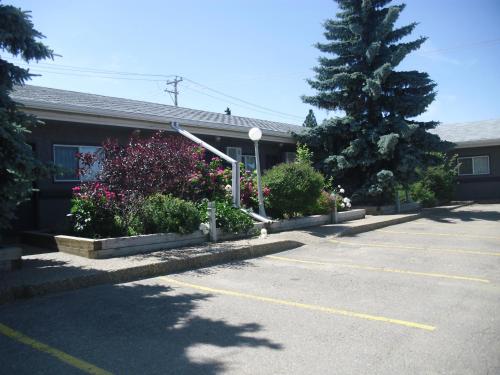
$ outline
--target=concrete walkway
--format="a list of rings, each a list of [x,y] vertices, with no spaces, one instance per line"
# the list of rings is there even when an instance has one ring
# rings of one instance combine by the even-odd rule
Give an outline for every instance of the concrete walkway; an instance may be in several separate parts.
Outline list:
[[[57,252],[24,256],[22,269],[10,272],[0,273],[0,303],[51,293],[82,288],[101,284],[120,283],[211,266],[224,263],[252,258],[279,252],[322,241],[328,237],[338,237],[360,233],[417,219],[426,214],[445,213],[461,206],[455,205],[414,214],[369,216],[361,220],[273,234],[263,238],[257,238],[213,244],[209,243],[200,246],[172,249],[125,257],[106,259],[89,259],[65,253]]]

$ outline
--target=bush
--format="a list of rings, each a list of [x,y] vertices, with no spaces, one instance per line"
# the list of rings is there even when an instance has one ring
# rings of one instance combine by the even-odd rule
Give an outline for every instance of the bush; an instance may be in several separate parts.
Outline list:
[[[413,199],[421,203],[425,207],[431,207],[436,205],[437,201],[435,193],[431,190],[422,182],[418,182],[413,184],[411,188],[411,195]]]
[[[423,171],[419,171],[420,181],[419,181],[411,186],[411,194],[413,199],[419,201],[424,205],[429,206],[447,202],[453,199],[454,186],[456,183],[456,179],[458,172],[457,160],[456,156],[449,158],[442,154],[438,155],[441,160],[440,164],[429,167]],[[425,203],[421,200],[425,198]],[[433,199],[429,196],[433,195]]]
[[[269,213],[275,217],[291,217],[306,213],[311,209],[319,198],[324,185],[324,179],[322,175],[313,169],[313,167],[305,163],[284,163],[274,167],[263,176],[263,182],[271,190],[268,199]]]
[[[118,206],[118,197],[113,193],[108,190],[106,186],[98,183],[92,183],[73,188],[73,197],[71,203],[70,217],[71,225],[71,232],[79,236],[94,238],[113,237],[127,235],[127,221],[120,218]]]
[[[199,212],[195,204],[169,195],[155,194],[145,199],[143,206],[139,214],[142,232],[146,234],[157,233],[178,233],[185,234],[193,232],[199,228],[200,220]]]
[[[325,191],[322,191],[319,197],[312,207],[304,213],[309,214],[317,214],[322,215],[331,213],[335,207],[336,202],[335,201],[331,194]]]
[[[253,221],[251,217],[240,209],[233,207],[231,202],[226,201],[218,201],[216,204],[216,223],[217,227],[228,233],[246,233],[253,228]],[[208,201],[205,201],[200,204],[200,214],[202,222],[209,222],[207,206]]]
[[[108,141],[103,144],[101,167],[98,177],[99,181],[106,184],[115,193],[145,197],[158,193],[163,194],[170,194],[178,198],[197,201],[204,198],[213,199],[220,199],[225,196],[224,183],[231,175],[231,171],[223,167],[221,159],[213,158],[207,163],[205,156],[205,150],[186,138],[176,135],[170,135],[165,132],[158,132],[147,138],[141,138],[138,134],[134,134],[125,146],[121,146],[115,141]],[[83,154],[78,156],[84,168],[82,172],[92,164],[98,156],[96,155]]]

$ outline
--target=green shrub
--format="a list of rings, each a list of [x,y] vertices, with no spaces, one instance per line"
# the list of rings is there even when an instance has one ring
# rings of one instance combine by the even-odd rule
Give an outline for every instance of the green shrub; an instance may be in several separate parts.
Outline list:
[[[248,233],[253,227],[253,221],[251,217],[240,209],[233,207],[232,203],[225,201],[216,202],[216,223],[217,227],[228,233]],[[209,220],[206,200],[199,205],[200,214],[202,222],[208,222]]]
[[[436,205],[437,201],[435,193],[427,187],[424,183],[420,181],[412,185],[411,190],[411,195],[414,200],[421,203],[425,207],[431,207]]]
[[[155,194],[145,199],[143,206],[139,214],[143,232],[147,234],[154,233],[178,233],[185,234],[193,232],[199,228],[200,220],[199,211],[194,203],[188,202],[170,195]]]
[[[269,213],[274,217],[291,217],[306,213],[311,209],[319,198],[324,185],[324,178],[319,172],[315,171],[313,167],[305,163],[284,163],[274,167],[263,176],[263,181],[266,186],[270,188],[269,203]]]
[[[422,171],[419,171],[420,179],[419,181],[411,186],[411,194],[413,199],[419,201],[426,206],[430,206],[432,202],[429,192],[434,196],[434,202],[432,205],[448,202],[453,199],[454,187],[456,183],[456,179],[458,172],[457,160],[456,156],[449,158],[442,154],[438,154],[438,157],[440,157],[441,161],[438,165],[431,166]],[[426,198],[425,203],[421,200]],[[427,192],[422,193],[423,189]]]
[[[312,207],[305,213],[308,214],[314,214],[318,215],[329,214],[334,210],[336,202],[332,195],[326,191],[322,191],[319,197]]]
[[[99,238],[123,236],[127,234],[127,230],[116,213],[112,206],[105,204],[105,196],[100,199],[104,202],[95,202],[97,200],[80,198],[77,197],[72,199],[71,204],[70,216],[71,220],[71,229],[72,233],[78,236],[93,238]]]

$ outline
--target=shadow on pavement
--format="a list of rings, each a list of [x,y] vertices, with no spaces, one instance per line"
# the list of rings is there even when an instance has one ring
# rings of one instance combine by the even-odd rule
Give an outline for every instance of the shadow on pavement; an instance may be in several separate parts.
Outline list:
[[[33,338],[115,374],[217,374],[227,369],[224,359],[229,353],[222,355],[220,348],[263,347],[275,350],[283,349],[281,345],[259,335],[262,327],[257,323],[231,324],[221,318],[214,319],[202,316],[196,311],[200,303],[211,298],[211,294],[200,293],[178,294],[172,288],[158,284],[146,285],[132,283],[127,285],[108,285],[55,295],[3,306],[0,312],[0,322]],[[15,374],[36,374],[35,368],[44,369],[40,373],[60,374],[73,373],[74,369],[60,363],[57,359],[45,354],[35,363],[29,362],[35,351],[12,340],[6,344],[4,339],[0,348],[0,356],[2,360],[2,372]],[[191,350],[200,345],[208,345],[209,350],[204,352],[217,354],[194,358]]]
[[[496,222],[500,224],[500,211],[482,210],[465,210],[463,211],[443,211],[442,213],[438,212],[436,214],[426,215],[425,218],[431,220],[441,223],[455,224],[458,220],[464,222],[471,222],[479,220],[483,221],[487,221]]]

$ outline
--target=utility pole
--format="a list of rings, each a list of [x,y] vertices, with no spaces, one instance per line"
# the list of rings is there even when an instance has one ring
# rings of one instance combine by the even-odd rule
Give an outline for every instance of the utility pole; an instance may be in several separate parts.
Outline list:
[[[175,76],[174,80],[170,81],[167,81],[166,84],[167,86],[172,85],[173,85],[173,90],[171,90],[165,89],[166,92],[174,95],[174,105],[177,106],[178,106],[178,97],[179,93],[178,88],[178,83],[179,83],[183,81],[183,78],[181,77]]]

